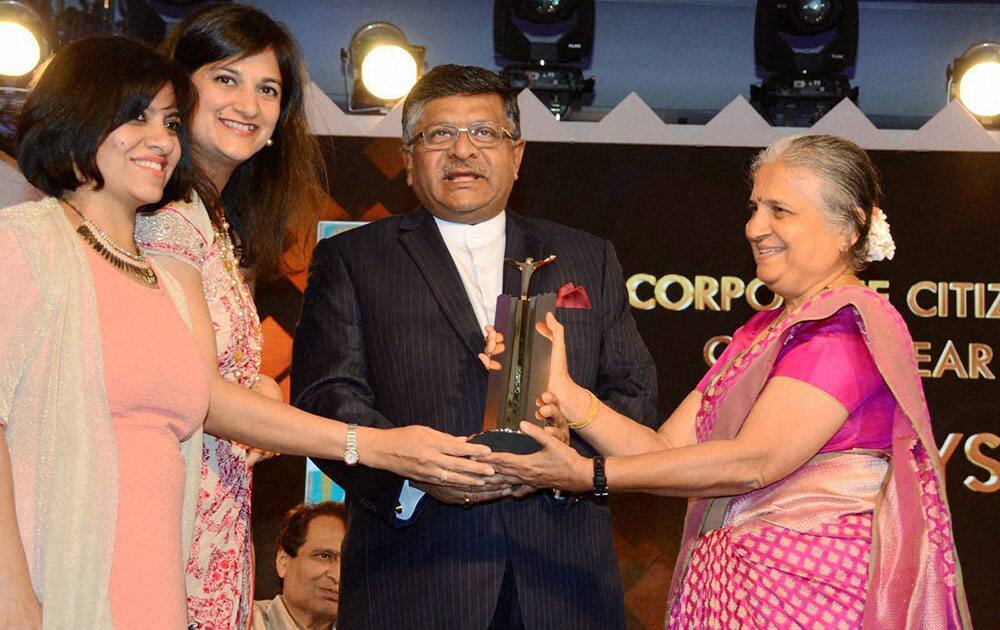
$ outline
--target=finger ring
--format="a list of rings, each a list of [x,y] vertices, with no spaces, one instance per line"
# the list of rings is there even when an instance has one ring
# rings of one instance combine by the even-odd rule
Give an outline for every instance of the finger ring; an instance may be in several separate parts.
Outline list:
[[[470,507],[472,503],[472,499],[468,493],[465,493],[463,499],[462,507],[466,508]]]
[[[448,476],[449,470],[445,469],[440,473],[439,478],[441,483],[446,483]]]

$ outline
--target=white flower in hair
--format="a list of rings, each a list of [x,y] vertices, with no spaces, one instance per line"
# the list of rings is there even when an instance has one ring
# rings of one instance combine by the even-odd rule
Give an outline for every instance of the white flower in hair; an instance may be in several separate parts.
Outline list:
[[[870,262],[880,261],[886,259],[892,259],[896,248],[890,232],[890,227],[885,214],[880,208],[876,207],[873,210],[866,242],[865,259]]]

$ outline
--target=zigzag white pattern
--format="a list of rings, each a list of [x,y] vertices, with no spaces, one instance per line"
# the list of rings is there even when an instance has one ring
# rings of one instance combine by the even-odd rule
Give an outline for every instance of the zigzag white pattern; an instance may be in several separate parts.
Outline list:
[[[527,140],[535,142],[578,142],[662,145],[763,146],[782,136],[810,131],[835,134],[851,139],[867,149],[884,150],[1000,152],[1000,132],[986,130],[957,100],[950,103],[918,130],[877,129],[865,115],[850,101],[841,102],[811,128],[773,128],[739,95],[705,125],[666,125],[637,94],[631,93],[599,122],[557,121],[534,95],[526,90],[518,96],[522,114],[522,134]],[[307,112],[313,132],[322,135],[360,135],[366,137],[399,137],[401,110],[399,104],[386,116],[345,115],[320,89],[312,87],[307,92]]]

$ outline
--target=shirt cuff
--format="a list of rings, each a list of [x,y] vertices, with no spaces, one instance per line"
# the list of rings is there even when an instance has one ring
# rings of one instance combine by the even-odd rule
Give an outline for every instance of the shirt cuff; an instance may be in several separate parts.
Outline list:
[[[410,485],[409,480],[404,480],[399,497],[399,502],[401,509],[397,514],[397,519],[404,521],[409,520],[413,515],[419,502],[423,497],[425,493],[421,490]]]

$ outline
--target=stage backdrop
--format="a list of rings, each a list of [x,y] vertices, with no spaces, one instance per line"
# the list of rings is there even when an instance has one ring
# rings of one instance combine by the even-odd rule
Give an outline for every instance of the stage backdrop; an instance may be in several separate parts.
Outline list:
[[[1000,224],[1000,162],[996,153],[872,151],[884,178],[887,213],[897,245],[896,259],[873,265],[865,275],[871,286],[887,296],[909,323],[945,467],[955,530],[974,622],[979,627],[1000,627],[1000,602],[991,594],[1000,577],[995,546],[1000,539],[998,511],[1000,406],[996,377],[1000,363],[994,359],[1000,321],[1000,267],[996,251]],[[755,148],[530,142],[510,204],[511,210],[575,226],[613,241],[622,263],[635,319],[658,365],[660,410],[663,417],[689,392],[728,340],[728,336],[757,309],[777,307],[773,295],[757,283],[742,229],[747,216],[747,164]],[[681,528],[684,501],[625,494],[611,498],[630,628],[659,628]],[[405,183],[397,140],[387,138],[327,137],[325,141],[332,199],[323,218],[369,220],[410,210],[416,203]],[[271,566],[274,534],[281,512],[302,499],[303,460],[282,458],[258,466],[254,500],[255,537],[258,543],[258,599],[277,589]],[[259,286],[257,298],[265,331],[265,371],[287,386],[290,345],[306,277],[301,272],[279,282]]]

